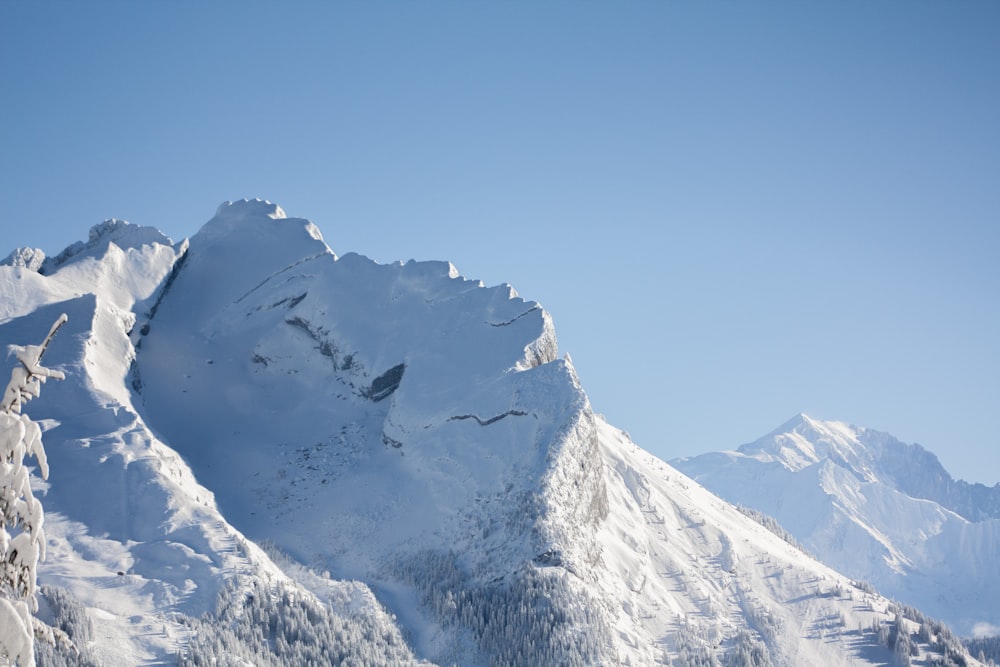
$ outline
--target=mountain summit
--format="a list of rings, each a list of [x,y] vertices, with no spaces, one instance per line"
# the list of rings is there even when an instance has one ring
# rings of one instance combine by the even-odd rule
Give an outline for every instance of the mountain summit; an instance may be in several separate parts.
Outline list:
[[[775,518],[820,559],[852,577],[870,581],[882,591],[943,619],[964,633],[990,630],[1000,624],[1000,559],[1000,485],[991,487],[954,480],[934,455],[918,445],[904,443],[886,433],[834,421],[822,421],[800,414],[765,436],[738,449],[672,461],[672,465],[729,500],[761,511]]]
[[[568,358],[560,357],[551,317],[506,285],[487,287],[444,262],[377,263],[353,252],[337,257],[314,225],[261,200],[226,203],[197,234],[181,243],[117,223],[49,265],[29,252],[15,252],[0,270],[0,341],[29,341],[61,311],[71,318],[46,358],[67,377],[31,407],[32,418],[45,424],[50,476],[42,495],[51,545],[38,577],[46,589],[42,620],[71,627],[82,656],[102,665],[201,664],[223,659],[242,664],[683,665],[882,665],[896,653],[926,661],[945,650],[967,658],[945,629],[908,619],[885,598],[829,568],[637,446],[593,411]]]

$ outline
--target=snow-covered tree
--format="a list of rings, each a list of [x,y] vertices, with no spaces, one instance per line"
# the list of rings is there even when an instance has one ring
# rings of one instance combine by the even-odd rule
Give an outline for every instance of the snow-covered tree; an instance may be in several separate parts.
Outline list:
[[[22,413],[23,404],[39,395],[41,385],[47,378],[64,379],[63,372],[42,367],[41,359],[50,341],[68,318],[64,313],[56,320],[41,345],[11,346],[17,362],[11,373],[11,378],[0,400],[0,558],[0,662],[34,667],[32,612],[37,611],[36,590],[36,569],[39,558],[44,558],[45,542],[43,526],[44,518],[41,504],[33,495],[24,458],[34,455],[42,478],[48,478],[48,467],[39,426]]]

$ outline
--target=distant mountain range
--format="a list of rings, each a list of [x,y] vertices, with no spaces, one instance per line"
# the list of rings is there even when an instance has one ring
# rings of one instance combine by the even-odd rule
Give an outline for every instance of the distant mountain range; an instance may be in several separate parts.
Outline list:
[[[49,556],[40,567],[41,619],[66,631],[80,650],[40,647],[41,664],[670,665],[755,665],[978,664],[943,627],[803,553],[764,517],[728,503],[638,447],[594,412],[569,360],[559,356],[553,324],[544,309],[507,286],[486,287],[444,262],[377,263],[357,254],[335,255],[316,226],[265,201],[226,202],[195,236],[176,244],[155,229],[110,220],[52,259],[33,249],[16,249],[0,267],[0,343],[36,343],[61,312],[70,318],[46,352],[46,365],[65,371],[66,380],[47,384],[28,412],[43,428],[51,476],[35,487],[45,506]],[[844,449],[854,467],[820,466],[840,489],[856,489],[856,512],[842,516],[843,540],[885,555],[901,573],[911,566],[910,547],[931,522],[966,544],[960,552],[985,575],[996,569],[977,549],[994,543],[956,514],[926,500],[908,524],[871,547],[858,536],[866,492],[882,472]],[[763,458],[753,465],[792,510],[789,530],[825,524],[840,512],[817,487]],[[790,436],[796,470],[808,470],[822,458],[806,435]],[[910,513],[908,497],[886,491],[876,499]],[[855,446],[846,431],[829,442]]]
[[[800,414],[768,435],[735,451],[713,453],[672,461],[672,465],[731,502],[749,506],[773,517],[818,558],[849,576],[870,581],[884,593],[942,619],[964,634],[997,632],[1000,621],[1000,484],[990,487],[953,479],[934,455],[918,445],[904,443],[885,433],[832,421],[820,421]]]

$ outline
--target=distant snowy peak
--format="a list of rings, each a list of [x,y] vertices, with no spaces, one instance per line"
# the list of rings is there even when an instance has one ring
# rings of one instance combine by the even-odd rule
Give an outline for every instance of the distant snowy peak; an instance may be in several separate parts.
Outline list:
[[[826,459],[834,460],[867,476],[868,471],[863,463],[868,457],[867,447],[859,440],[860,430],[843,422],[819,421],[801,413],[771,433],[754,442],[740,447],[738,452],[762,461],[778,461],[792,471],[797,471]]]
[[[1000,540],[1000,484],[992,488],[953,479],[934,455],[918,445],[903,443],[889,434],[836,421],[822,421],[800,414],[765,436],[734,451],[710,453],[671,462],[675,467],[729,500],[770,515],[821,560],[852,577],[872,582],[882,591],[927,611],[969,633],[977,623],[997,624],[997,584],[1000,574],[995,556]]]
[[[919,445],[901,442],[890,434],[837,421],[822,421],[800,414],[755,442],[739,447],[738,453],[762,462],[778,462],[794,473],[824,460],[848,470],[863,482],[880,481],[914,498],[933,501],[971,521],[1000,517],[1000,483],[991,487],[953,479],[935,455]]]

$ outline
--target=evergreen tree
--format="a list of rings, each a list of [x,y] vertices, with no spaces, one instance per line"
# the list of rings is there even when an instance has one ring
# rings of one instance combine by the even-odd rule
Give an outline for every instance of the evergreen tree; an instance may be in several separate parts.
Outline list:
[[[43,479],[48,477],[48,467],[41,436],[41,428],[21,412],[23,404],[39,395],[40,386],[47,378],[64,379],[63,373],[41,366],[41,359],[51,339],[68,318],[64,313],[56,320],[41,345],[11,346],[18,364],[11,370],[11,378],[0,400],[0,559],[0,661],[32,667],[35,663],[33,645],[33,625],[31,613],[37,611],[36,590],[36,569],[39,558],[44,558],[45,542],[43,526],[44,518],[41,504],[32,494],[25,457],[34,456]]]

